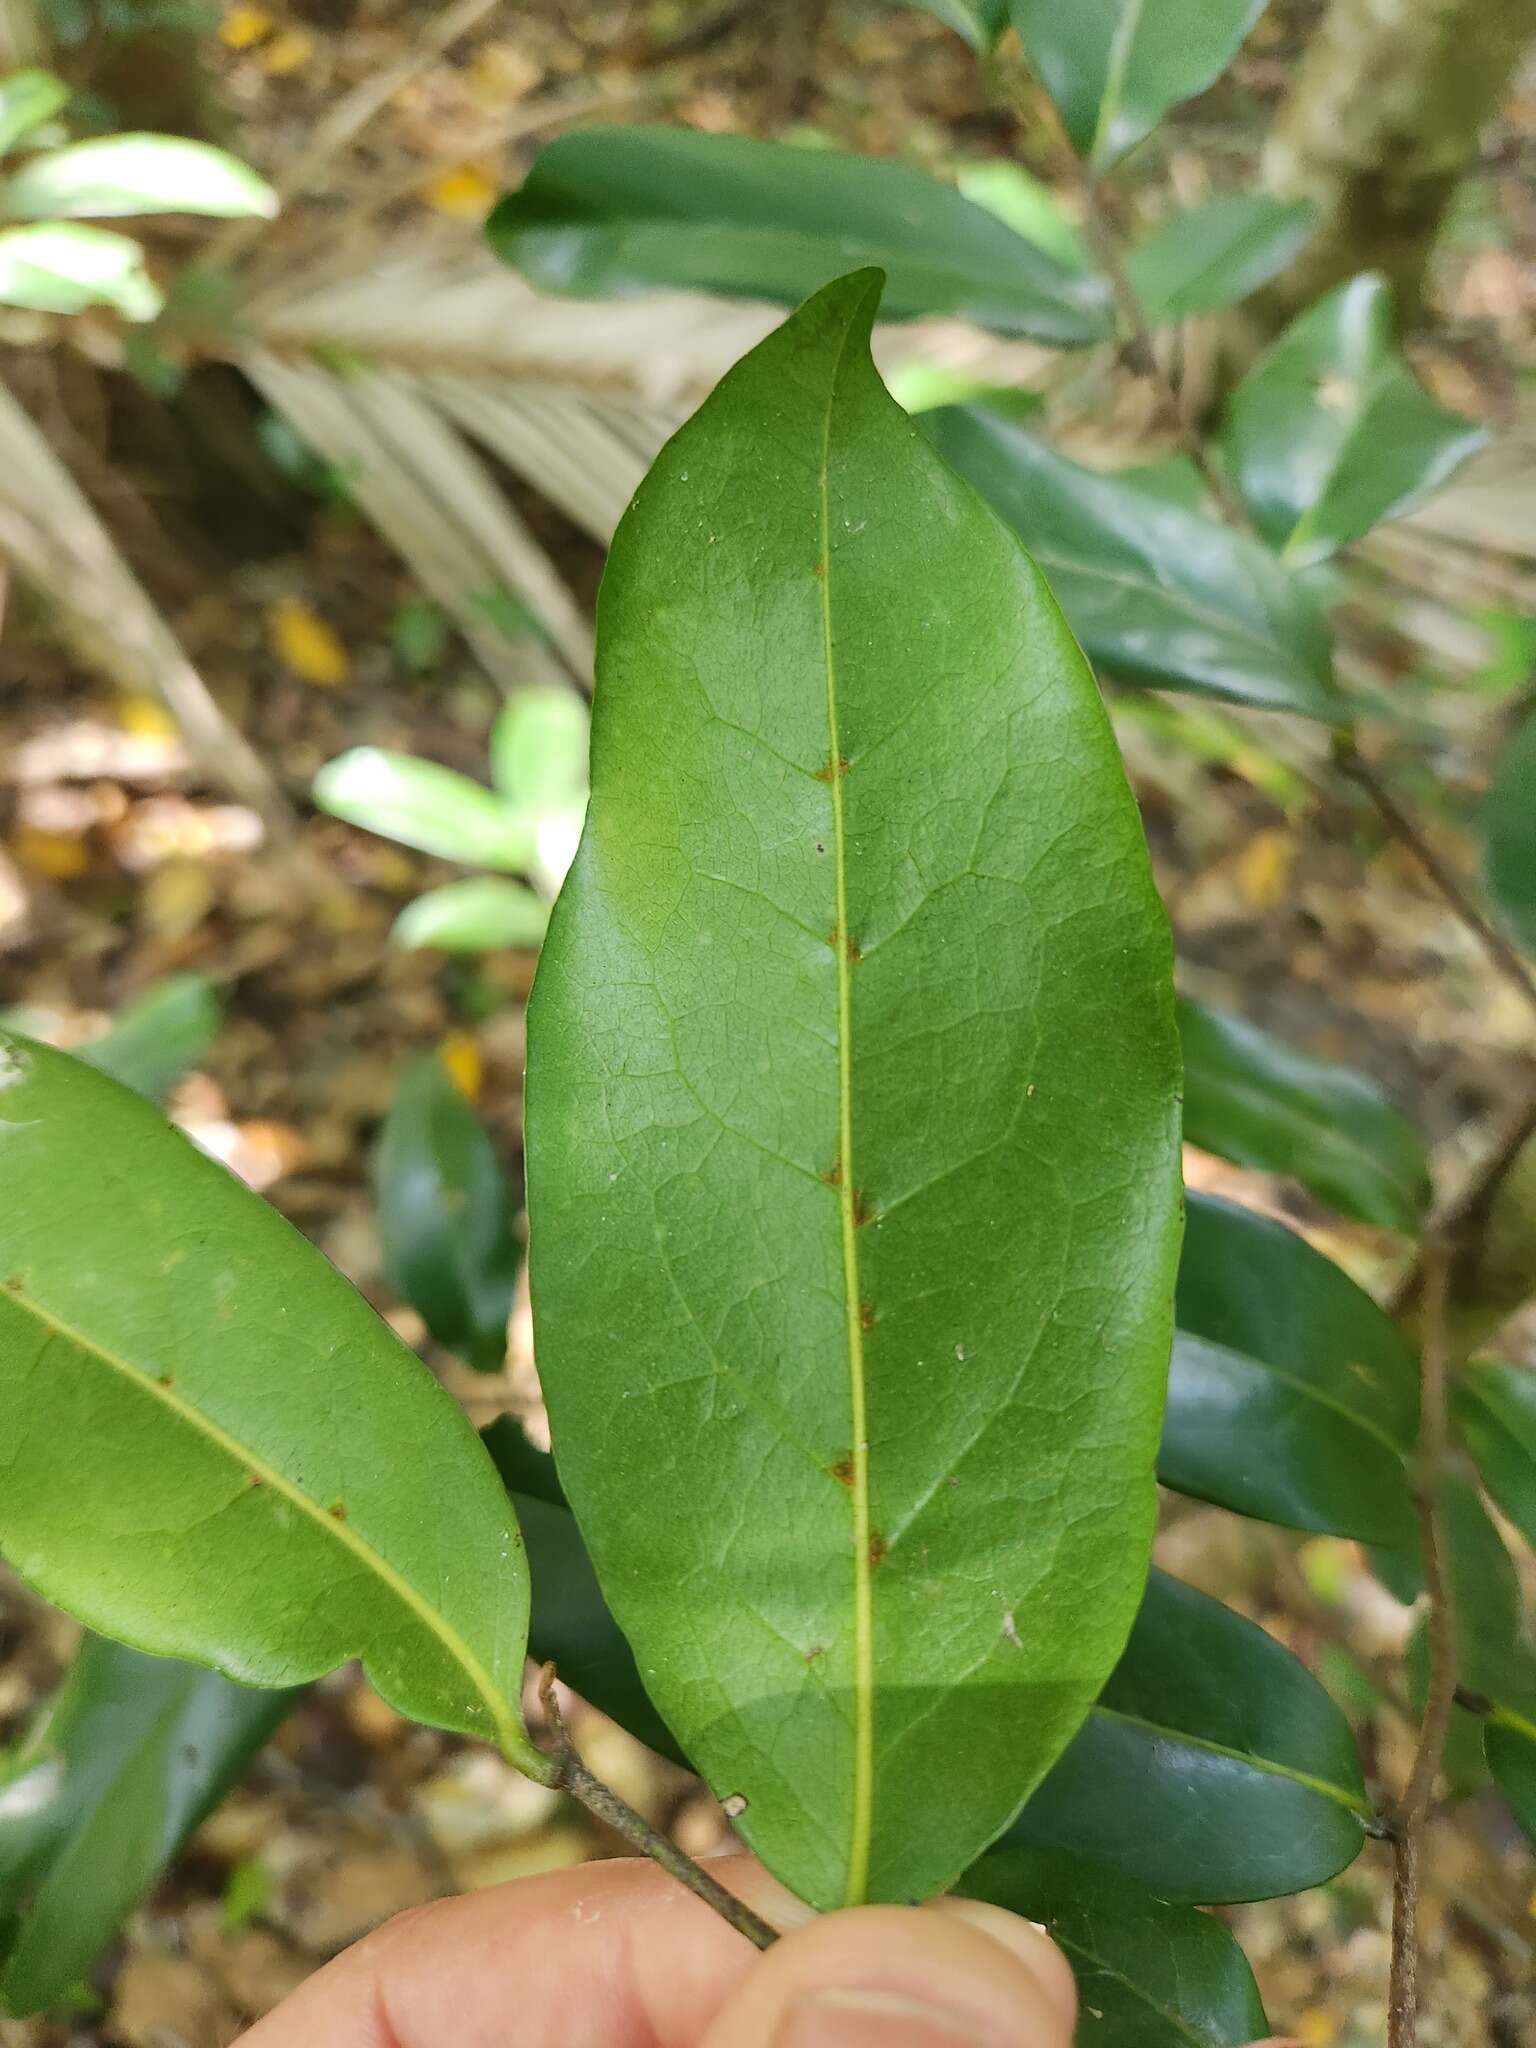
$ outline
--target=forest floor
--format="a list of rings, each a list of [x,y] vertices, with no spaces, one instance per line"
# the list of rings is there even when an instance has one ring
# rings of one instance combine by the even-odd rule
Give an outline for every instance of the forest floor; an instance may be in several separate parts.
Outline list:
[[[263,454],[257,400],[231,370],[206,366],[164,405],[78,347],[6,349],[5,368],[90,485],[134,567],[299,813],[285,844],[197,767],[156,701],[113,691],[63,653],[22,609],[8,623],[0,701],[0,1002],[61,1043],[78,1043],[165,974],[194,969],[222,990],[224,1028],[170,1104],[179,1120],[304,1228],[429,1356],[421,1325],[382,1284],[368,1179],[370,1145],[405,1060],[440,1047],[517,1175],[527,955],[498,956],[474,975],[386,943],[400,905],[453,870],[311,813],[304,798],[316,768],[349,745],[384,743],[478,774],[499,693],[455,640],[425,676],[401,667],[397,617],[416,592],[400,562],[347,503],[298,483]],[[466,1743],[405,1724],[352,1673],[320,1685],[208,1823],[97,1970],[78,2014],[0,2025],[0,2048],[216,2048],[360,1932],[420,1900],[612,1852],[583,1816]],[[1357,796],[1253,722],[1225,722],[1214,745],[1148,724],[1123,694],[1118,713],[1190,993],[1224,1003],[1310,1049],[1367,1068],[1448,1147],[1492,1119],[1529,1051],[1529,1018],[1404,854],[1383,842]],[[538,3],[495,11],[402,90],[265,237],[263,262],[305,254],[374,191],[396,195],[356,230],[381,241],[427,215],[466,234],[530,156],[512,134],[549,96],[588,86],[638,115],[772,134],[798,122],[858,148],[935,163],[1008,151],[1013,124],[989,105],[963,45],[925,16],[869,2],[834,9],[811,76],[793,48],[750,24],[657,64],[655,46],[686,19],[676,7]],[[1423,2048],[1515,2048],[1536,1942],[1536,1874],[1493,1802],[1476,1796],[1436,1834],[1426,1915],[1432,1995]],[[269,174],[283,170],[339,95],[404,58],[433,8],[278,4],[228,7],[209,64],[237,146]],[[1277,2026],[1313,2048],[1378,2048],[1383,2029],[1391,1866],[1373,1846],[1341,1880],[1315,1894],[1233,1913]],[[1318,1538],[1287,1564],[1272,1532],[1178,1502],[1161,1539],[1165,1560],[1313,1657],[1322,1644],[1294,1591],[1298,1569],[1367,1651],[1400,1648],[1408,1624],[1346,1544]],[[1528,190],[1496,168],[1479,186],[1483,223],[1448,252],[1440,287],[1446,318],[1424,364],[1449,400],[1497,417],[1517,370],[1535,361],[1536,291],[1516,252],[1530,226]],[[1441,645],[1420,645],[1407,595],[1377,610],[1370,635],[1381,680],[1407,680],[1442,712],[1471,785],[1494,739],[1487,680],[1520,654],[1517,618],[1478,594],[1436,616]],[[1158,173],[1178,190],[1242,175],[1293,57],[1292,8],[1176,130]],[[580,1736],[599,1772],[698,1851],[725,1840],[729,1824],[696,1784],[591,1714]],[[0,1576],[0,1743],[22,1729],[67,1662],[73,1628]],[[1391,1275],[1402,1246],[1323,1216],[1297,1189],[1195,1157],[1190,1178],[1277,1210],[1373,1284]],[[521,490],[517,498],[584,603],[601,566],[593,543]],[[481,1419],[526,1400],[532,1363],[521,1323],[504,1380],[447,1374]],[[1474,844],[1454,803],[1431,819],[1437,845],[1470,870]],[[1110,407],[1128,450],[1146,437],[1146,398],[1128,381]],[[1371,1768],[1393,1783],[1403,1767],[1402,1735],[1387,1721]],[[311,860],[342,886],[306,887]]]

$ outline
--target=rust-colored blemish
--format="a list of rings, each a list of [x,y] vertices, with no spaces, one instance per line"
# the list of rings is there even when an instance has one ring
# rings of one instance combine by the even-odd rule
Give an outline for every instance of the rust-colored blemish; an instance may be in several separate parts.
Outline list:
[[[858,942],[850,933],[846,938],[845,945],[845,952],[846,958],[850,964],[857,964],[862,958],[862,952]]]
[[[877,1313],[872,1304],[867,1301],[861,1301],[859,1309],[859,1320],[861,1329],[868,1331],[874,1327],[878,1319]]]
[[[818,1177],[825,1185],[835,1188],[841,1187],[842,1181],[842,1169],[840,1160],[834,1162],[831,1166],[821,1171]]]
[[[813,574],[819,578],[824,578],[826,573],[826,565],[824,560],[818,559],[813,565]]]
[[[832,1476],[841,1484],[851,1487],[854,1481],[855,1471],[853,1455],[850,1453],[830,1468]]]
[[[829,761],[815,772],[815,778],[829,783],[838,777],[846,775],[851,767],[847,756],[840,756],[834,761]]]
[[[21,1274],[15,1274],[8,1278],[4,1284],[7,1290],[13,1292],[22,1292],[25,1287],[25,1276]]]
[[[168,1371],[164,1371],[156,1376],[157,1384],[166,1389],[174,1388],[175,1383],[175,1375]]]
[[[347,1518],[347,1508],[343,1502],[338,1501],[331,1506],[328,1511],[330,1517],[339,1522],[345,1522]]]
[[[855,1226],[862,1226],[871,1220],[872,1213],[870,1209],[863,1188],[855,1188],[853,1192],[853,1219]]]
[[[247,1470],[246,1481],[248,1489],[253,1490],[261,1488],[265,1483],[263,1476],[254,1470]]]
[[[880,1533],[873,1533],[870,1537],[868,1547],[868,1559],[872,1568],[878,1568],[886,1558],[889,1547],[885,1538]]]
[[[825,1646],[817,1644],[803,1653],[803,1660],[808,1664],[825,1654]]]

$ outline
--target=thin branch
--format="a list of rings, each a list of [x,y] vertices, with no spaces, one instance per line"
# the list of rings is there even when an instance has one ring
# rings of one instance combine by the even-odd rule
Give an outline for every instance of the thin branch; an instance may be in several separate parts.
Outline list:
[[[1421,1855],[1426,1823],[1451,1721],[1457,1686],[1457,1629],[1449,1579],[1442,1511],[1442,1491],[1448,1442],[1448,1365],[1449,1251],[1442,1241],[1429,1246],[1425,1265],[1420,1417],[1414,1489],[1426,1593],[1429,1683],[1417,1752],[1394,1816],[1394,1884],[1387,2048],[1415,2048],[1417,2037],[1419,1941],[1418,1914]]]
[[[540,1675],[539,1696],[554,1736],[553,1758],[558,1766],[553,1783],[580,1801],[590,1812],[680,1882],[761,1951],[779,1939],[777,1931],[662,1832],[636,1812],[584,1765],[565,1727],[555,1693],[556,1666],[546,1662]]]
[[[1474,1251],[1500,1189],[1526,1147],[1536,1136],[1536,1086],[1532,1086],[1518,1103],[1478,1168],[1470,1176],[1463,1187],[1440,1208],[1431,1226],[1431,1234],[1448,1246],[1454,1263]],[[1427,1255],[1422,1251],[1395,1289],[1387,1306],[1394,1319],[1401,1319],[1419,1300],[1424,1282]]]

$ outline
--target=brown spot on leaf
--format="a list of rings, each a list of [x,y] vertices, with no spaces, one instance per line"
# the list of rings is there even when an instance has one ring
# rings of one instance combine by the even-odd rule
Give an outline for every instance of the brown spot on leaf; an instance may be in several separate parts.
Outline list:
[[[872,1304],[867,1301],[861,1301],[859,1309],[859,1320],[861,1329],[867,1331],[873,1328],[878,1320],[877,1313]]]
[[[808,1664],[825,1654],[825,1646],[817,1644],[803,1653],[803,1660]]]
[[[254,1470],[247,1470],[246,1481],[248,1489],[253,1490],[261,1488],[265,1483],[263,1476]]]
[[[853,1454],[850,1453],[830,1468],[832,1476],[840,1483],[846,1486],[852,1486],[855,1474]]]
[[[157,1375],[157,1384],[166,1389],[174,1388],[175,1383],[175,1375],[168,1371],[164,1371]]]
[[[829,783],[838,777],[846,775],[849,771],[851,764],[846,756],[840,756],[834,761],[829,761],[815,772],[816,778]]]
[[[847,960],[851,964],[857,964],[862,958],[862,953],[858,941],[850,934],[845,937],[845,951]]]
[[[331,1506],[328,1511],[330,1517],[339,1522],[344,1522],[347,1518],[347,1508],[343,1502],[338,1501]]]
[[[871,1567],[877,1568],[885,1561],[889,1547],[885,1537],[877,1532],[871,1535],[868,1546],[868,1559]]]
[[[8,1278],[4,1284],[7,1290],[13,1292],[22,1292],[25,1287],[25,1275],[17,1274]]]
[[[824,1184],[834,1188],[840,1187],[842,1183],[842,1169],[840,1161],[835,1161],[832,1166],[821,1171],[819,1177]]]
[[[856,1226],[862,1226],[871,1220],[872,1213],[862,1188],[855,1188],[853,1195],[853,1220]]]
[[[826,573],[826,565],[824,560],[818,559],[813,565],[813,574],[819,578],[824,578]]]

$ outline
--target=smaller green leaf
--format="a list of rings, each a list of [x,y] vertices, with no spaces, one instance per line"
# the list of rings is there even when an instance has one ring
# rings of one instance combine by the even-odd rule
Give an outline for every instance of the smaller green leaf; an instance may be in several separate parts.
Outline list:
[[[1445,1480],[1442,1493],[1442,1524],[1452,1597],[1456,1612],[1458,1676],[1464,1688],[1527,1722],[1536,1722],[1536,1646],[1523,1605],[1520,1582],[1503,1539],[1474,1485],[1454,1470]],[[1422,1658],[1423,1628],[1414,1647]]]
[[[1253,1974],[1237,1942],[1219,1920],[1185,1906],[1170,1905],[1116,1873],[1058,1851],[1008,1849],[991,1853],[966,1872],[955,1889],[961,1896],[987,1901],[1045,1925],[1068,1957],[1077,1980],[1080,2008],[1075,2040],[1079,2048],[1244,2048],[1268,2031],[1268,2022]]]
[[[1453,1385],[1452,1401],[1456,1423],[1491,1496],[1529,1544],[1536,1548],[1536,1371],[1510,1364],[1477,1361],[1462,1368]]]
[[[1482,808],[1485,877],[1490,894],[1513,935],[1526,950],[1536,954],[1536,713],[1528,714],[1501,755]]]
[[[55,2006],[84,1977],[121,1922],[301,1695],[295,1690],[262,1691],[240,1686],[190,1664],[154,1658],[87,1635],[70,1675],[44,1724],[0,1784],[0,1921],[19,1916],[0,1971],[0,2006],[19,2016]]]
[[[405,1067],[381,1134],[375,1162],[374,1187],[385,1274],[391,1286],[419,1312],[435,1339],[480,1371],[498,1372],[505,1362],[508,1324],[520,1261],[503,1171],[490,1139],[464,1097],[436,1057],[424,1057]]]
[[[508,802],[534,810],[566,808],[585,803],[590,715],[583,699],[571,688],[533,686],[520,691],[511,698],[493,726],[490,743],[492,780]]]
[[[1214,310],[1243,299],[1283,270],[1312,234],[1317,211],[1308,201],[1285,201],[1263,194],[1221,196],[1167,219],[1128,253],[1125,267],[1149,317],[1156,323]]]
[[[126,320],[143,321],[156,317],[164,299],[146,268],[142,248],[128,237],[88,226],[48,222],[0,230],[0,302],[42,312],[77,313],[94,304],[114,307]]]
[[[390,933],[393,943],[410,948],[432,947],[455,953],[537,948],[543,940],[551,905],[525,884],[494,877],[471,877],[425,893],[401,910]]]
[[[46,70],[32,68],[15,72],[0,80],[0,154],[7,152],[24,136],[53,118],[67,104],[72,91],[64,81]]]
[[[330,814],[395,841],[449,860],[506,871],[525,870],[537,853],[537,824],[525,814],[515,814],[485,786],[438,764],[382,749],[358,747],[326,764],[317,774],[312,790],[316,803]]]
[[[1068,268],[1086,274],[1095,268],[1090,249],[1076,226],[1063,211],[1051,187],[1009,159],[994,159],[958,166],[954,179],[963,196],[991,212],[1026,240],[1038,246]]]
[[[168,977],[122,1011],[103,1035],[76,1049],[78,1058],[153,1100],[160,1101],[180,1078],[195,1065],[213,1042],[221,1022],[221,1004],[213,985],[201,975],[187,974]]]
[[[498,585],[471,594],[470,601],[483,618],[506,638],[513,641],[535,639],[548,642],[548,634],[538,618],[527,602],[505,586]]]
[[[165,212],[183,212],[216,217],[271,217],[279,207],[276,192],[250,168],[222,149],[184,137],[142,133],[125,133],[89,139],[28,160],[3,186],[3,209],[14,218],[37,219],[118,217]]]
[[[993,48],[1006,22],[1008,0],[903,0],[905,4],[927,12],[961,35],[977,52],[985,54]]]
[[[1294,1177],[1342,1214],[1409,1233],[1417,1228],[1430,1193],[1428,1165],[1416,1129],[1368,1077],[1351,1068],[1301,1052],[1246,1021],[1183,998],[1177,1004],[1185,1067],[1184,1136],[1195,1145],[1238,1164]]]
[[[439,665],[447,649],[450,636],[450,620],[443,607],[431,599],[415,598],[401,604],[390,625],[390,649],[396,664],[411,675],[428,675]],[[264,421],[278,427],[279,433],[312,462],[313,457],[290,427],[276,415],[267,414]]]
[[[1437,491],[1486,437],[1483,429],[1441,407],[1417,381],[1398,349],[1390,289],[1380,277],[1362,274],[1304,311],[1261,357],[1231,396],[1220,446],[1229,470],[1263,537],[1297,561],[1315,562],[1385,519],[1397,517]]]
[[[1536,1848],[1536,1720],[1502,1714],[1496,1710],[1484,1721],[1484,1755],[1489,1770],[1516,1822]]]
[[[1010,0],[1010,16],[1026,55],[1058,109],[1076,151],[1101,169],[1111,166],[1143,139],[1173,106],[1205,90],[1222,73],[1265,4],[1265,0],[1157,0],[1156,6],[1129,0]]]

